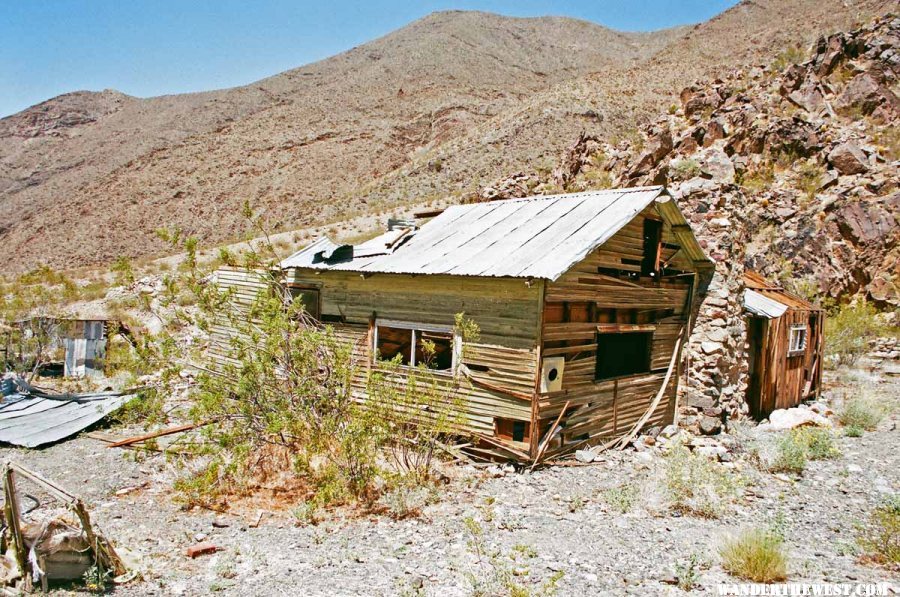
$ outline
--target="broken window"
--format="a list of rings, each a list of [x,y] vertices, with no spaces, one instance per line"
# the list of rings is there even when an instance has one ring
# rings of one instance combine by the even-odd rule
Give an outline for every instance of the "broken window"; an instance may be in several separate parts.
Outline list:
[[[623,333],[597,333],[597,350],[595,370],[595,380],[599,381],[624,376],[646,373],[650,372],[650,357],[653,332],[625,332]]]
[[[807,325],[795,325],[790,328],[789,349],[788,355],[793,356],[797,354],[801,354],[806,350],[807,336]]]
[[[289,290],[294,300],[302,303],[303,307],[307,314],[316,319],[320,319],[320,293],[318,288],[302,287],[290,287]]]
[[[494,419],[495,424],[496,436],[501,439],[509,441],[524,442],[528,442],[530,434],[530,423],[526,421],[521,421],[499,418]]]
[[[411,366],[422,365],[432,370],[445,371],[452,370],[456,360],[453,327],[380,320],[376,322],[375,345],[378,360],[391,360],[399,356],[399,364]]]
[[[641,263],[641,275],[654,277],[658,275],[660,267],[660,261],[662,245],[662,236],[663,222],[645,217],[643,228],[643,259]]]

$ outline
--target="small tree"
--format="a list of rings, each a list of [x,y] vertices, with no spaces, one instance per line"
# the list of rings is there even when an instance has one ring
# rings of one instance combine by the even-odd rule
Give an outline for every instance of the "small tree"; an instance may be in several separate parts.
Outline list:
[[[329,325],[312,319],[282,281],[273,248],[266,242],[251,246],[241,257],[229,253],[227,263],[243,268],[258,290],[252,299],[217,286],[197,261],[197,242],[176,232],[162,234],[186,252],[180,275],[166,279],[164,305],[173,307],[173,326],[192,326],[208,334],[216,325],[230,330],[227,345],[214,347],[226,357],[218,364],[165,334],[158,339],[156,359],[171,365],[162,378],[178,382],[178,371],[190,362],[200,369],[193,395],[192,415],[196,421],[215,421],[202,429],[207,441],[195,447],[205,464],[177,483],[187,500],[204,502],[223,494],[250,490],[255,484],[277,477],[287,484],[304,486],[312,492],[315,505],[374,496],[377,477],[393,480],[398,476],[420,483],[430,479],[435,451],[441,436],[458,428],[455,382],[446,375],[441,380],[425,363],[400,375],[398,363],[379,363],[370,370],[352,358],[353,347]],[[194,295],[190,308],[179,308],[176,298],[187,291]],[[461,318],[469,336],[475,326]],[[366,379],[364,397],[360,392],[359,379]]]
[[[854,365],[868,349],[870,340],[877,338],[889,332],[888,328],[877,320],[877,311],[874,306],[863,300],[858,300],[852,303],[838,307],[827,317],[825,325],[825,340],[826,354],[833,359],[836,365]]]

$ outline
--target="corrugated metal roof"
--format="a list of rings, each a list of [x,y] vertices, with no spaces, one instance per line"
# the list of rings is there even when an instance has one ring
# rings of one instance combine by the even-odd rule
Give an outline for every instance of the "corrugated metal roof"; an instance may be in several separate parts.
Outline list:
[[[3,387],[4,393],[0,407],[0,442],[31,448],[37,447],[64,439],[90,426],[134,398],[134,393],[128,394],[117,392],[103,392],[70,396],[52,396],[26,388],[16,391],[14,384],[5,382]]]
[[[651,203],[661,197],[667,200],[663,187],[655,186],[548,196],[452,206],[414,232],[399,237],[395,230],[356,247],[340,246],[326,238],[321,238],[281,263],[283,268],[303,268],[381,273],[438,274],[469,276],[540,278],[554,280],[608,239]]]
[[[751,289],[745,289],[743,297],[743,302],[744,308],[754,315],[771,319],[780,317],[787,311],[788,306],[783,304],[756,291]]]

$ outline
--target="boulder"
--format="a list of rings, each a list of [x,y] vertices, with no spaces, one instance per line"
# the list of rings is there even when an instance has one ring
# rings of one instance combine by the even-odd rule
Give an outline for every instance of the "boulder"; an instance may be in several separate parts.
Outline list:
[[[710,147],[702,152],[700,157],[701,161],[701,172],[713,180],[723,183],[730,184],[734,183],[735,179],[735,169],[730,157],[719,147]]]
[[[870,115],[880,106],[885,105],[889,110],[896,111],[900,106],[900,99],[888,88],[879,82],[871,73],[864,72],[859,74],[850,81],[835,102],[835,107],[840,110],[845,111],[853,109],[859,110],[863,115]]]
[[[719,433],[722,428],[722,422],[720,418],[712,417],[703,415],[700,419],[700,432],[705,435],[713,435]]]
[[[837,145],[828,155],[828,161],[840,174],[847,175],[860,174],[866,172],[869,168],[865,154],[859,147],[854,144],[848,142]]]
[[[809,426],[832,427],[832,423],[828,419],[808,408],[791,408],[775,410],[770,415],[768,424],[760,425],[759,429],[767,431],[778,431],[787,430],[803,426]]]

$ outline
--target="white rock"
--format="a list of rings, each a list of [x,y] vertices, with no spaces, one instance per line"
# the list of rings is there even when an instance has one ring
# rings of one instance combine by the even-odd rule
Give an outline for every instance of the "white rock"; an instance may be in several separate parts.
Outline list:
[[[592,451],[588,450],[576,450],[575,455],[576,460],[580,462],[586,463],[593,462],[595,455]]]
[[[831,428],[832,424],[828,419],[817,413],[807,408],[792,408],[788,409],[781,409],[773,411],[769,417],[769,424],[763,429],[769,431],[776,431],[792,429],[797,427],[810,425]],[[761,424],[760,428],[764,428]]]
[[[709,341],[705,341],[701,343],[701,347],[702,351],[706,354],[714,354],[722,351],[722,345],[718,343]]]

